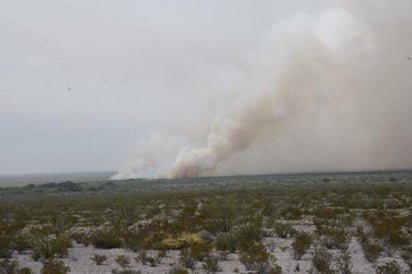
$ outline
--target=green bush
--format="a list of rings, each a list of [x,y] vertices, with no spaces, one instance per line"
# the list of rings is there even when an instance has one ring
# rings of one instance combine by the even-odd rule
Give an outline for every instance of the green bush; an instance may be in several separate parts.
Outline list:
[[[312,239],[311,235],[305,232],[301,232],[299,233],[298,233],[295,240],[292,244],[292,247],[294,251],[294,258],[296,259],[300,259],[306,251],[311,245],[312,243]]]
[[[201,215],[207,217],[206,229],[212,233],[227,232],[231,231],[236,222],[236,219],[239,215],[239,208],[231,201],[228,200],[224,202],[220,201],[220,205],[210,205],[202,210]]]
[[[275,264],[274,266],[269,269],[268,274],[282,274],[282,267],[279,267],[281,266]]]
[[[296,234],[296,231],[291,224],[287,223],[282,223],[276,222],[273,226],[276,234],[280,237],[283,238],[285,238],[289,236],[292,237]]]
[[[379,274],[400,274],[401,272],[401,270],[399,264],[395,261],[391,261],[393,262],[389,262],[383,265],[378,266],[376,269],[376,273]]]
[[[390,245],[391,247],[395,247],[408,246],[410,242],[408,235],[402,231],[402,227],[405,226],[408,220],[407,217],[393,216],[386,212],[381,211],[374,213],[366,214],[366,218],[371,224],[373,228],[374,235],[376,238],[384,240],[386,244]]]
[[[14,247],[16,251],[20,254],[26,250],[29,250],[31,247],[30,243],[28,241],[27,237],[24,237],[26,236],[22,234],[24,233],[19,233],[15,236],[14,243]]]
[[[113,269],[112,272],[114,274],[140,274],[142,273],[141,270],[136,271],[128,269],[116,270],[118,269]]]
[[[18,262],[13,260],[13,261],[6,259],[4,260],[0,260],[0,273],[3,274],[31,274],[33,273],[31,269],[26,267],[24,268],[19,268],[18,263]]]
[[[339,274],[351,274],[352,272],[352,268],[353,266],[351,262],[351,258],[350,254],[346,251],[345,252],[338,256],[337,255],[336,262],[336,266]]]
[[[157,220],[159,221],[154,221],[141,227],[140,227],[138,231],[131,229],[123,230],[121,235],[124,241],[125,246],[135,252],[141,249],[156,249],[163,248],[162,243],[166,238],[171,237],[167,230],[171,229],[171,225],[165,220]]]
[[[270,259],[272,259],[271,255],[267,252],[265,247],[263,244],[259,243],[255,243],[250,246],[246,249],[242,249],[240,252],[239,260],[244,264],[247,270],[252,270],[257,271],[261,273],[267,271],[270,265]]]
[[[321,248],[316,248],[315,251],[314,255],[312,259],[312,263],[316,270],[321,273],[329,274],[333,273],[332,268],[331,270],[332,255],[323,247],[319,247]]]
[[[12,254],[14,246],[14,239],[16,231],[15,232],[16,227],[14,225],[10,224],[6,224],[0,223],[0,258],[4,258],[8,259],[12,257]]]
[[[63,257],[67,256],[68,252],[68,248],[71,246],[70,239],[62,235],[58,236],[54,234],[50,234],[51,232],[48,227],[43,227],[41,228],[32,228],[27,235],[27,240],[33,251],[32,254],[32,258],[35,260],[43,259],[41,260],[47,260],[51,259],[55,257]]]
[[[0,258],[10,258],[12,257],[13,247],[13,237],[8,235],[0,235]]]
[[[302,213],[301,209],[300,209],[296,207],[290,206],[291,207],[287,207],[281,211],[280,216],[283,217],[288,220],[297,220],[301,219],[303,213]]]
[[[70,268],[64,265],[64,263],[58,260],[50,259],[52,260],[47,260],[45,261],[41,270],[41,274],[65,274],[69,272],[70,270]]]
[[[125,247],[133,251],[133,252],[137,252],[138,250],[142,248],[142,244],[145,236],[144,233],[135,231],[133,230],[123,230],[122,232],[122,236],[124,243]]]
[[[369,262],[373,262],[379,257],[380,253],[383,249],[379,243],[373,242],[367,234],[361,228],[356,232],[358,232],[358,236],[365,256],[366,258]]]
[[[250,245],[251,243],[260,241],[261,240],[263,235],[262,231],[262,227],[260,222],[254,221],[255,222],[248,223],[237,227],[233,230],[235,234],[238,241],[239,245],[244,246]]]
[[[238,241],[236,236],[234,233],[230,232],[225,232],[223,233],[219,233],[216,238],[215,241],[215,246],[217,250],[224,251],[232,252],[232,253],[236,251],[238,245]]]
[[[193,245],[190,249],[190,253],[191,257],[198,261],[202,261],[203,259],[207,257],[212,249],[212,245],[207,243],[200,243],[202,244]]]
[[[180,255],[180,259],[179,259],[181,264],[185,267],[189,269],[192,269],[195,265],[195,261],[193,257],[192,257],[190,253],[190,249],[188,248],[184,249],[182,249]]]
[[[189,273],[187,269],[179,265],[175,265],[177,266],[174,266],[170,269],[168,273],[171,274],[187,274]]]
[[[121,246],[121,239],[118,233],[113,229],[104,229],[102,230],[98,230],[94,231],[91,237],[91,242],[94,247],[102,249],[107,249],[120,248]]]
[[[219,271],[218,258],[214,257],[207,257],[204,261],[204,262],[202,266],[206,273],[210,274],[215,273]]]
[[[401,255],[405,262],[406,263],[408,264],[411,269],[412,269],[412,247],[407,247],[409,248],[405,248],[402,252]]]
[[[70,234],[70,238],[76,242],[80,244],[82,244],[86,246],[86,247],[90,245],[90,237],[81,232],[75,232]]]
[[[337,228],[329,227],[323,227],[323,225],[321,229],[318,228],[317,231],[321,235],[320,239],[324,246],[329,249],[334,249],[332,248],[341,249],[346,249],[348,244],[349,238],[345,230]]]
[[[18,269],[18,262],[16,261],[11,261],[7,259],[5,260],[0,261],[0,273],[8,274],[12,274],[17,273]]]
[[[382,252],[382,246],[377,243],[375,243],[368,241],[363,243],[362,242],[362,246],[364,253],[365,256],[369,262],[373,262],[379,257],[381,250]]]

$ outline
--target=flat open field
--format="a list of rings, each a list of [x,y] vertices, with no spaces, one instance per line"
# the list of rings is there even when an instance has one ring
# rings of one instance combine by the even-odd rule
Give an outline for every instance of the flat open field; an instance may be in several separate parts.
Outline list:
[[[412,172],[320,174],[279,176],[246,176],[207,178],[190,178],[170,180],[142,180],[50,183],[0,189],[0,273],[233,273],[411,273],[412,261]]]

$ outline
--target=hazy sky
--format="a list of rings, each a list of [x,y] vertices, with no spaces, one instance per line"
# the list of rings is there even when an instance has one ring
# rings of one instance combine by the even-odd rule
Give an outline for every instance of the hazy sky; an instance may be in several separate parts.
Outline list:
[[[339,2],[352,1],[268,1],[210,0],[206,1],[72,0],[18,0],[0,0],[0,174],[112,170],[117,170],[139,151],[144,140],[159,138],[163,143],[177,143],[204,144],[213,120],[236,100],[239,88],[252,83],[243,79],[258,73],[255,60],[266,39],[278,24],[301,13],[316,17],[319,11],[340,6]],[[398,11],[410,8],[408,1],[399,1]],[[400,57],[404,62],[408,52],[402,52]],[[364,1],[366,7],[372,3],[386,1]],[[321,165],[310,168],[323,169]]]

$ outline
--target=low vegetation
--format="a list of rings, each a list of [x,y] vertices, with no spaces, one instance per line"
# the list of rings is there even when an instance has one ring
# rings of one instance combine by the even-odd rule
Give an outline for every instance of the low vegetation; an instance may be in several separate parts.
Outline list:
[[[411,246],[412,232],[412,174],[407,173],[380,174],[330,175],[326,178],[321,175],[233,177],[166,180],[134,180],[118,182],[83,183],[75,184],[70,182],[13,188],[0,188],[0,273],[31,273],[29,269],[19,266],[14,259],[22,254],[28,254],[42,265],[41,273],[67,273],[70,268],[61,261],[68,256],[71,247],[78,245],[91,246],[98,251],[90,256],[96,267],[104,267],[116,261],[115,273],[138,273],[139,269],[135,266],[156,268],[160,265],[167,265],[169,273],[187,273],[192,272],[213,273],[222,271],[222,260],[237,260],[241,266],[227,271],[253,271],[259,273],[280,273],[302,268],[302,260],[311,260],[312,272],[352,274],[354,267],[349,247],[354,241],[362,247],[362,253],[378,273],[400,273],[411,269],[402,269],[403,265],[412,266]],[[286,266],[273,255],[277,252],[287,253],[294,262],[292,270],[281,269]],[[104,251],[115,248],[127,250],[133,256],[119,255],[108,257]],[[382,257],[393,258],[394,254],[406,263],[402,265],[395,261],[384,264],[378,263]],[[178,260],[170,260],[169,251],[178,251]]]

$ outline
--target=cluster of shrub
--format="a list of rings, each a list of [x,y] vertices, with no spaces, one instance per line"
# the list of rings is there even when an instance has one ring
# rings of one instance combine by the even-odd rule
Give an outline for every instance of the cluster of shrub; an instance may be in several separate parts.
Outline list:
[[[294,257],[297,261],[312,248],[313,252],[312,260],[314,272],[330,273],[339,269],[340,273],[350,273],[350,257],[346,250],[351,239],[357,237],[367,259],[374,263],[383,252],[394,253],[397,249],[410,266],[412,261],[410,241],[412,222],[410,212],[398,210],[412,208],[412,188],[409,184],[357,185],[338,185],[324,181],[320,187],[288,185],[276,185],[259,187],[218,189],[148,193],[102,193],[98,196],[91,193],[69,193],[62,196],[51,194],[38,196],[34,195],[5,197],[0,213],[0,257],[5,265],[19,269],[10,259],[13,251],[23,252],[30,249],[32,259],[42,261],[44,269],[60,269],[61,273],[68,270],[59,259],[66,256],[72,241],[102,249],[127,248],[137,253],[135,260],[142,264],[157,266],[169,249],[177,249],[181,251],[180,267],[173,270],[193,269],[200,264],[207,273],[219,271],[218,261],[223,259],[230,253],[236,252],[247,270],[265,273],[280,273],[280,268],[266,246],[261,243],[262,237],[276,235],[281,238],[293,238],[292,248]],[[292,225],[295,220],[312,220],[316,229],[314,233],[299,232]],[[130,258],[121,257],[116,260],[124,272],[130,263]],[[91,258],[97,264],[102,264],[108,259],[97,254]],[[362,219],[368,226],[354,228],[354,220]],[[339,256],[331,256],[330,249],[342,250]],[[65,183],[64,187],[73,189],[72,183]],[[77,227],[89,227],[85,231],[73,229]],[[150,254],[149,250],[157,250],[157,255]],[[379,266],[384,269],[393,265]]]

